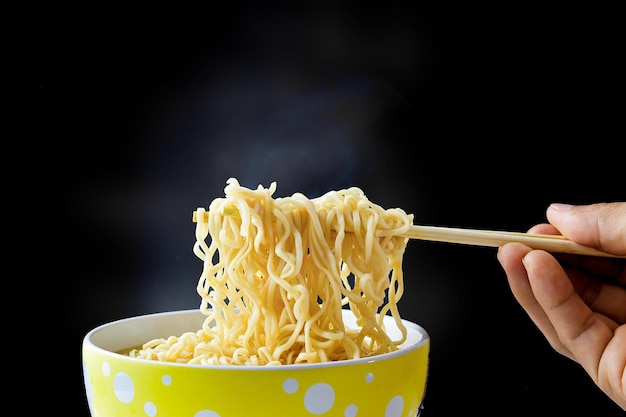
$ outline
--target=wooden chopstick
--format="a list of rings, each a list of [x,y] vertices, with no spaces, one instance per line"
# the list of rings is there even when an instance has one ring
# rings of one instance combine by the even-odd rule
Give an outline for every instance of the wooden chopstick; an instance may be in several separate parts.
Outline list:
[[[425,226],[413,225],[407,233],[402,236],[415,239],[477,246],[498,247],[510,242],[517,242],[522,243],[533,249],[539,249],[557,253],[566,253],[592,256],[618,258],[626,258],[626,256],[613,255],[596,249],[579,244],[559,235],[527,234],[529,233],[459,228],[432,226]],[[237,211],[233,208],[233,210],[225,215],[238,215]],[[193,222],[197,222],[197,212],[193,211]],[[208,213],[204,212],[205,221],[208,220]]]
[[[458,228],[431,226],[421,226],[415,225],[404,235],[409,238],[451,243],[480,246],[498,247],[510,242],[518,242],[526,245],[533,249],[539,249],[551,252],[617,258],[626,258],[626,256],[613,255],[587,246],[581,245],[562,236],[556,235],[533,234],[517,232],[498,231]]]

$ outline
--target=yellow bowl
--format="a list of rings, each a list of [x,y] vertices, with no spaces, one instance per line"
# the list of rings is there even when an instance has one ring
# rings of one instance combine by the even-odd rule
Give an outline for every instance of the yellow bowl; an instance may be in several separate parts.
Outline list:
[[[404,320],[408,333],[407,341],[397,351],[368,358],[313,364],[297,364],[277,366],[210,366],[168,363],[134,358],[118,353],[154,338],[180,335],[184,332],[198,330],[206,317],[198,310],[185,310],[139,316],[104,324],[92,330],[84,337],[82,349],[84,384],[91,415],[95,417],[237,417],[260,416],[389,417],[413,417],[419,415],[426,389],[430,341],[428,333],[417,324]],[[400,332],[391,317],[385,317],[385,326],[392,337],[397,338]],[[344,310],[344,320],[354,322],[354,317],[349,310]]]

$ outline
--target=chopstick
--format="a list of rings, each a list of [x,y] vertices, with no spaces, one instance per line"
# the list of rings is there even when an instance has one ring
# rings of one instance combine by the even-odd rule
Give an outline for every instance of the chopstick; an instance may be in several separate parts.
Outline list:
[[[414,225],[402,236],[412,239],[452,243],[476,246],[499,247],[506,243],[517,242],[524,244],[533,249],[539,249],[555,253],[567,253],[572,254],[626,259],[626,256],[615,255],[579,244],[559,235],[532,234],[520,232],[501,231],[433,226],[426,226]],[[237,211],[233,208],[232,212],[224,213],[226,215],[238,215]],[[197,212],[193,211],[193,222],[197,222]],[[205,212],[205,222],[208,218],[208,213]]]
[[[524,244],[533,249],[539,249],[557,253],[566,253],[601,257],[626,258],[626,256],[618,256],[579,244],[559,235],[530,234],[528,233],[456,228],[433,226],[423,226],[413,225],[405,235],[407,238],[479,246],[498,247],[510,242],[518,242]]]

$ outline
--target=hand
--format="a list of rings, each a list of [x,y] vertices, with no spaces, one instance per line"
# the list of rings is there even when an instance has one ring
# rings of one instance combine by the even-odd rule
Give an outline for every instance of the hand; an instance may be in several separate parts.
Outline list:
[[[534,250],[520,243],[507,243],[498,250],[498,259],[506,274],[513,295],[556,351],[580,364],[602,391],[626,411],[626,260],[617,258],[601,258],[561,254],[556,255],[540,250]],[[548,224],[540,224],[530,228],[529,233],[560,234],[575,242],[617,255],[626,255],[626,202],[574,206],[553,203],[547,210]]]

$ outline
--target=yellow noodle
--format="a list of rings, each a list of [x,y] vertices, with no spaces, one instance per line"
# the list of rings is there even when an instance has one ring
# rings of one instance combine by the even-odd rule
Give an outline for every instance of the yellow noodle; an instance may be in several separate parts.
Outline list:
[[[299,193],[285,198],[274,198],[276,183],[267,188],[247,189],[232,177],[225,188],[225,197],[213,200],[207,209],[197,208],[196,239],[193,251],[204,263],[197,287],[201,299],[200,310],[207,316],[201,328],[195,333],[151,341],[130,352],[131,356],[155,360],[204,364],[255,365],[277,365],[334,361],[371,356],[395,350],[406,339],[406,330],[401,320],[397,305],[403,293],[402,257],[409,239],[401,236],[412,226],[413,217],[400,209],[384,209],[368,200],[362,190],[355,187],[327,193],[311,200]],[[385,315],[392,316],[402,335],[396,340],[391,340],[382,322]],[[348,308],[355,314],[357,327],[346,328],[341,311]]]

